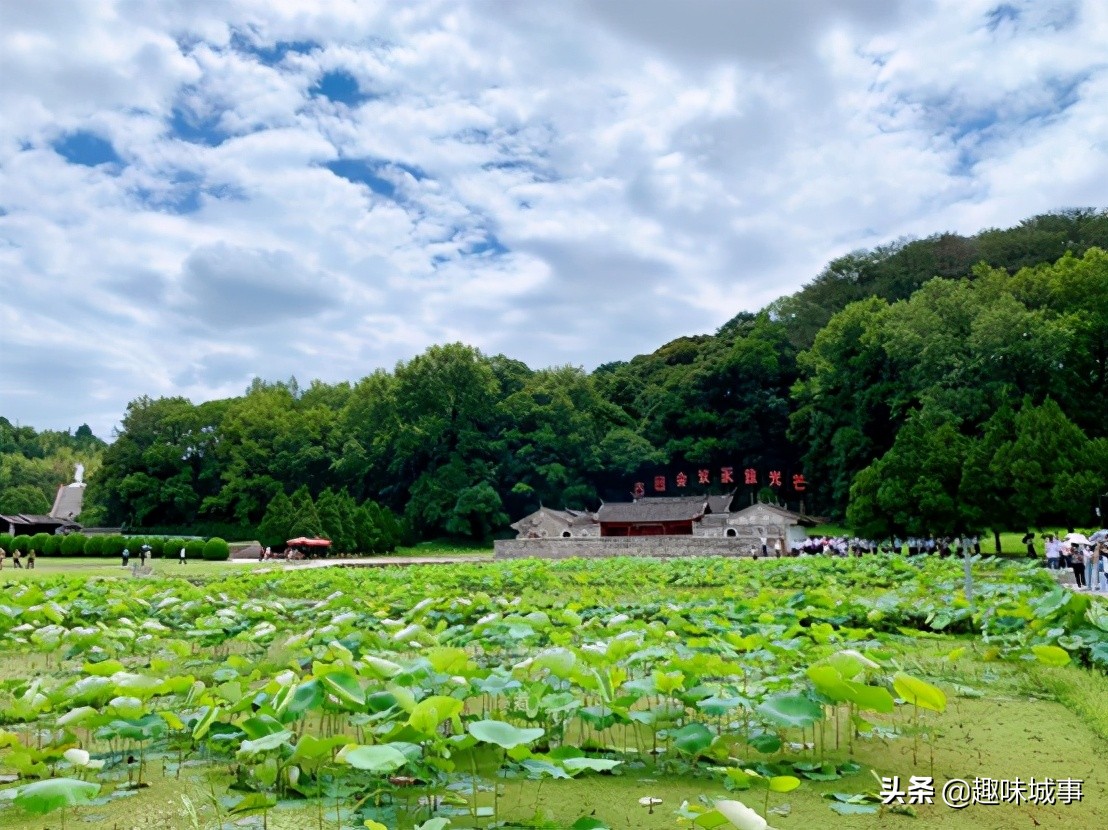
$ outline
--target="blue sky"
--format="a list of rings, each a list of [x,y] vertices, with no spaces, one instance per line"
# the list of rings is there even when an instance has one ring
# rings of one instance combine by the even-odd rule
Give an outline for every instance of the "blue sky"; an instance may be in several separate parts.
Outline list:
[[[1108,205],[1108,3],[1061,2],[722,0],[387,2],[73,2],[2,4],[0,16],[0,192],[0,414],[41,429],[89,425],[106,437],[136,396],[183,395],[196,401],[242,393],[252,378],[353,380],[442,342],[459,340],[536,365],[597,365],[648,351],[679,335],[712,331],[740,310],[756,310],[811,279],[833,256],[903,237],[1004,226],[1052,208]]]

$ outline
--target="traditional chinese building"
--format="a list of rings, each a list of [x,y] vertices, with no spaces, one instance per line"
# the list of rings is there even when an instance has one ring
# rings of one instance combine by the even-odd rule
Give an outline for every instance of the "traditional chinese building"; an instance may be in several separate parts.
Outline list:
[[[695,535],[733,538],[743,544],[754,545],[760,549],[762,538],[771,549],[777,540],[781,540],[787,552],[793,544],[808,538],[806,528],[820,523],[815,517],[798,513],[770,504],[758,503],[736,512],[708,516],[696,529]]]
[[[719,512],[724,514],[728,510],[733,494],[727,494],[722,496],[658,497],[641,497],[629,503],[606,503],[597,511],[596,519],[600,526],[600,537],[669,536],[695,535],[694,527],[709,516]]]
[[[806,527],[818,524],[819,519],[769,504],[759,503],[730,513],[733,492],[719,496],[641,497],[625,503],[604,503],[596,513],[543,508],[511,525],[518,533],[517,539],[496,541],[497,558],[596,556],[738,556],[759,555],[764,544],[772,556],[779,548],[785,556],[796,544],[807,537]]]
[[[509,526],[517,531],[517,539],[568,538],[595,537],[599,535],[599,529],[594,514],[587,511],[569,510],[557,510],[541,507],[536,511]]]

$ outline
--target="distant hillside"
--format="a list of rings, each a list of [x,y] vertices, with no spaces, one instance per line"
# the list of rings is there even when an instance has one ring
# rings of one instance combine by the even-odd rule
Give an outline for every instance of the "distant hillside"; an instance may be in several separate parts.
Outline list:
[[[88,425],[82,425],[74,433],[54,431],[37,432],[31,427],[14,425],[6,418],[0,416],[0,514],[23,513],[43,514],[48,512],[54,500],[58,485],[71,482],[77,462],[83,464],[86,476],[91,475],[98,468],[101,455],[106,444],[94,435]]]

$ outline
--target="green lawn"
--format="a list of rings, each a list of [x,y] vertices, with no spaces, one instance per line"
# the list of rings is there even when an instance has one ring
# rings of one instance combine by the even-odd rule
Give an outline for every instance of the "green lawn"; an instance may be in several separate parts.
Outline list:
[[[46,575],[62,573],[94,577],[130,577],[132,567],[122,568],[119,559],[98,557],[37,557],[34,570],[16,569],[9,555],[0,574],[18,580],[36,579]],[[218,562],[190,559],[184,567],[174,558],[156,558],[148,560],[156,576],[174,578],[216,577],[230,573],[284,566],[284,560],[262,563],[251,560]],[[492,554],[492,548],[474,544],[434,541],[398,549],[387,557],[477,556]]]
[[[6,578],[26,580],[59,573],[76,574],[92,577],[121,577],[130,575],[132,567],[123,568],[118,559],[75,557],[40,557],[36,559],[34,570],[14,568],[10,557],[6,560],[2,574]],[[183,566],[175,559],[158,558],[147,561],[153,567],[155,575],[163,577],[217,576],[245,568],[257,567],[256,563],[212,562],[201,560],[191,560]]]

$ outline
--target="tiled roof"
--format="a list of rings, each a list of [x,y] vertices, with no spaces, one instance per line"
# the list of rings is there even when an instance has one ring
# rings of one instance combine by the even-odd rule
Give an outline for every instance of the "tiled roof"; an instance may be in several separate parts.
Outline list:
[[[521,530],[538,524],[540,514],[545,514],[569,526],[579,526],[593,524],[595,520],[592,514],[586,511],[568,510],[557,510],[544,507],[510,525],[511,529]]]
[[[735,492],[719,495],[712,495],[708,496],[708,505],[713,513],[726,513],[730,511],[732,500]]]
[[[68,520],[53,517],[48,515],[30,514],[12,514],[10,515],[0,515],[1,520],[10,524],[45,524],[59,525],[69,524]]]
[[[707,504],[707,497],[653,497],[640,499],[629,503],[614,503],[602,505],[596,515],[598,522],[658,522],[695,520],[704,515]]]
[[[783,518],[791,521],[796,524],[810,525],[814,526],[823,522],[817,517],[798,513],[766,503],[757,503],[737,512],[740,514],[760,508],[769,510],[780,515]]]

